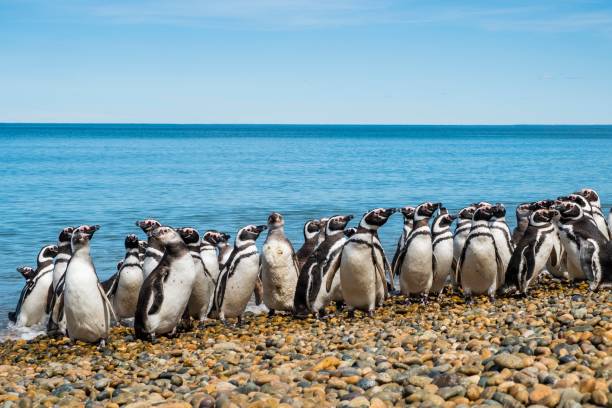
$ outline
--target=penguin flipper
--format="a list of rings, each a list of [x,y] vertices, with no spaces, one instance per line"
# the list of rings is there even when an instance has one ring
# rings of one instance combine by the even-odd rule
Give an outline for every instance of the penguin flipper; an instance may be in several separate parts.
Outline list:
[[[383,262],[385,271],[385,275],[389,275],[389,279],[390,287],[393,292],[395,291],[394,276],[392,275],[392,271],[389,263],[383,251]]]
[[[341,264],[342,251],[341,251],[336,258],[332,264],[328,266],[326,285],[326,290],[329,294],[333,281],[335,275],[339,269]]]
[[[45,308],[45,312],[46,314],[50,314],[52,309],[51,310],[52,301],[53,303],[54,291],[53,284],[50,284],[49,286],[49,290],[47,296],[47,300]]]
[[[436,279],[437,271],[437,259],[435,255],[435,252],[432,251],[432,265],[433,281],[437,280]]]
[[[401,268],[405,258],[407,251],[407,247],[405,244],[404,246],[400,253],[392,270],[391,271],[391,280],[394,281],[395,277],[396,276],[400,276],[401,272]]]
[[[100,283],[101,286],[103,291],[105,292],[106,296],[113,296],[115,293],[118,287],[119,277],[119,273],[115,273],[108,279]]]
[[[256,280],[254,289],[255,301],[256,305],[261,305],[263,301],[263,284],[260,276],[258,276]]]
[[[100,283],[99,281],[98,284],[98,289],[102,298],[103,301],[111,316],[110,316],[113,320],[117,321],[117,318],[112,305],[104,289]]]
[[[160,309],[164,299],[164,283],[169,275],[169,267],[160,263],[150,275],[152,280],[151,284],[154,294],[154,299],[152,304],[147,313],[149,315],[153,315],[157,313]]]
[[[496,267],[496,286],[499,287],[503,285],[504,284],[503,280],[504,280],[505,271],[504,269],[503,262],[495,244],[493,245],[495,249]]]
[[[229,271],[225,269],[225,272],[221,274],[218,280],[217,287],[215,293],[214,306],[214,310],[219,314],[223,303],[227,281],[229,277]],[[256,278],[259,280],[259,276]]]
[[[601,279],[601,272],[599,268],[599,263],[594,259],[598,256],[595,245],[589,240],[586,240],[581,243],[580,248],[580,252],[579,256],[581,268],[587,277],[587,279],[591,282],[590,286],[593,289],[598,287]]]

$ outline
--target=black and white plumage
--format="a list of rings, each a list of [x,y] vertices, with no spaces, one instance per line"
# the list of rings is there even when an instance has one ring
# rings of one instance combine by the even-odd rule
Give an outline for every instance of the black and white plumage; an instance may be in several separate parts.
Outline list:
[[[403,221],[402,232],[398,240],[396,245],[396,249],[394,255],[392,259],[391,266],[392,271],[395,271],[397,267],[397,260],[404,248],[407,239],[413,227],[413,219],[415,208],[411,206],[407,206],[399,209],[403,217]]]
[[[508,294],[514,291],[518,291],[521,295],[526,295],[529,287],[531,283],[545,267],[553,252],[557,231],[553,223],[553,219],[559,215],[558,211],[546,209],[537,209],[529,216],[529,224],[522,238],[518,243],[512,255],[505,274],[505,281],[499,292],[503,294]]]
[[[601,202],[598,194],[594,189],[584,188],[579,191],[575,193],[583,197],[587,200],[591,207],[591,215],[601,233],[609,240],[611,237],[609,229],[609,226],[606,222],[601,206]]]
[[[349,314],[353,314],[354,309],[359,309],[371,314],[377,306],[381,306],[387,295],[387,283],[385,271],[390,269],[377,232],[380,227],[385,224],[391,215],[396,212],[396,208],[377,208],[366,213],[362,218],[355,234],[349,238],[343,247],[339,262],[329,270],[326,282],[326,291],[331,291],[336,272],[340,272],[340,282],[344,301],[348,307]]]
[[[138,236],[131,234],[124,239],[125,254],[124,259],[118,263],[118,272],[113,276],[111,285],[107,289],[106,285],[103,281],[102,285],[113,306],[117,319],[127,319],[135,316],[140,289],[144,280],[144,276],[141,264],[139,259],[140,251]]]
[[[75,228],[73,227],[65,227],[60,233],[58,239],[58,255],[54,258],[53,273],[53,280],[48,298],[46,312],[49,316],[47,324],[47,331],[51,334],[65,334],[65,318],[59,319],[59,307],[58,298],[63,291],[63,286],[64,274],[72,254],[71,241],[72,234]]]
[[[473,215],[476,210],[475,206],[470,205],[460,210],[457,215],[457,222],[455,230],[453,236],[453,254],[455,262],[459,261],[463,247],[471,229]]]
[[[531,215],[532,211],[531,207],[533,203],[522,203],[516,207],[515,213],[516,219],[516,225],[512,233],[512,242],[517,244],[521,240],[529,225],[529,216]]]
[[[227,246],[227,242],[231,235],[214,230],[208,230],[202,236],[200,248],[200,257],[204,265],[205,270],[210,274],[216,286],[220,272],[219,253],[224,246]]]
[[[165,249],[163,256],[153,271],[145,278],[139,295],[134,325],[136,337],[145,340],[149,340],[156,335],[173,334],[186,308],[190,298],[196,274],[193,258],[187,246],[179,234],[172,228],[165,226],[161,226],[152,231],[151,238],[159,242]]]
[[[230,235],[228,234],[221,233],[224,239],[217,240],[216,244],[218,251],[218,261],[220,270],[224,265],[231,254],[234,247],[229,242]]]
[[[36,270],[26,267],[21,267],[16,269],[25,277],[26,282],[22,290],[14,313],[9,313],[9,319],[18,326],[29,327],[43,322],[46,315],[47,304],[50,293],[49,289],[52,287],[53,267],[53,261],[58,253],[58,247],[55,245],[47,245],[40,250],[37,257],[37,266]]]
[[[255,242],[259,236],[267,227],[263,225],[258,226],[248,225],[240,230],[236,236],[233,249],[221,271],[215,291],[214,306],[211,314],[225,323],[227,318],[237,318],[239,323],[242,321],[242,315],[254,291],[259,272],[259,256]]]
[[[144,219],[146,220],[137,221],[135,226],[139,226],[147,235],[147,244],[143,261],[143,271],[145,278],[154,270],[164,254],[164,248],[159,239],[156,239],[153,235],[154,231],[162,225],[159,221],[152,219]]]
[[[426,301],[433,282],[433,255],[431,230],[429,224],[430,219],[436,210],[440,207],[439,203],[426,202],[421,204],[415,209],[413,217],[413,228],[408,236],[403,249],[398,257],[395,270],[392,276],[399,275],[400,287],[401,293],[409,297],[420,296]]]
[[[492,207],[488,206],[480,206],[474,213],[472,225],[471,229],[463,247],[461,255],[456,266],[456,274],[458,282],[462,288],[466,298],[470,299],[472,295],[488,294],[490,298],[494,298],[495,292],[497,288],[497,279],[500,275],[501,261],[496,249],[495,240],[489,228],[489,222],[492,216]]]
[[[201,243],[198,231],[193,228],[184,227],[175,229],[179,234],[187,246],[193,259],[195,270],[195,277],[191,294],[187,307],[189,316],[196,320],[204,320],[207,316],[211,308],[213,299],[216,282],[212,275],[205,266],[201,256]]]
[[[298,268],[301,272],[302,267],[306,262],[309,257],[314,251],[317,246],[319,239],[319,235],[323,229],[321,229],[321,224],[320,220],[316,219],[308,220],[304,225],[303,230],[304,242],[302,246],[296,253],[296,256],[298,264]]]
[[[261,280],[263,284],[263,302],[272,314],[276,311],[281,311],[292,312],[296,288],[299,275],[299,269],[296,254],[291,243],[284,233],[284,219],[281,214],[274,212],[268,218],[268,233],[262,249],[261,260]]]
[[[440,296],[449,278],[452,274],[453,254],[453,235],[449,227],[457,217],[449,213],[445,207],[440,207],[438,216],[434,219],[431,230],[432,234],[432,261],[433,281],[429,292]]]
[[[506,210],[503,204],[498,203],[490,208],[492,215],[489,224],[489,229],[495,241],[496,249],[500,259],[501,265],[499,269],[500,274],[497,278],[497,290],[504,284],[504,276],[511,257],[514,250],[514,244],[512,240],[510,230],[505,220]]]
[[[82,225],[74,231],[72,237],[72,256],[65,272],[64,289],[59,300],[66,318],[66,330],[69,337],[73,340],[78,340],[92,343],[105,341],[108,335],[113,314],[112,306],[100,284],[90,253],[90,241],[99,226]]]
[[[342,293],[340,285],[340,275],[336,274],[329,291],[326,289],[325,280],[329,271],[339,260],[343,246],[346,241],[345,228],[348,223],[353,217],[352,215],[337,215],[329,218],[325,231],[319,232],[326,237],[323,242],[317,246],[301,269],[294,297],[294,315],[304,317],[313,312],[318,316],[324,315],[324,308],[332,302],[342,300]]]

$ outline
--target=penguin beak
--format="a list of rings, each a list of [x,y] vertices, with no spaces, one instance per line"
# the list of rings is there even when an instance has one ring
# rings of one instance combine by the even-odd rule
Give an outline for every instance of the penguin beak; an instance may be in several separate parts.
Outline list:
[[[257,233],[258,232],[260,233],[266,230],[267,228],[267,226],[265,225],[258,225],[260,226],[256,226]]]
[[[455,220],[456,218],[457,220],[457,215],[453,214],[447,214],[448,217],[451,222]]]
[[[397,208],[387,208],[385,211],[385,216],[387,216],[388,217],[397,212]]]
[[[353,219],[354,217],[354,215],[350,214],[352,215],[348,215],[345,217],[347,221],[349,221]]]

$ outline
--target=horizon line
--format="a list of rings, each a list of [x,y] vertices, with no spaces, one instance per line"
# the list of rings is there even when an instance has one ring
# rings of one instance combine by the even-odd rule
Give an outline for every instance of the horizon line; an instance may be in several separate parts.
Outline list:
[[[612,123],[366,123],[349,122],[343,123],[300,123],[296,122],[286,123],[212,123],[186,122],[6,122],[0,121],[0,126],[5,125],[107,125],[152,126],[161,125],[184,126],[416,126],[450,126],[492,126],[569,126],[612,126]]]

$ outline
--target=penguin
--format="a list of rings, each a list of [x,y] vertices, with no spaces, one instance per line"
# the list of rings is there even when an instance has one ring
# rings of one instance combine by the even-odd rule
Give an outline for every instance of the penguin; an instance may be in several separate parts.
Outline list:
[[[304,225],[303,229],[304,243],[300,249],[296,253],[298,268],[301,272],[302,267],[306,262],[309,257],[314,251],[316,247],[318,242],[318,238],[321,230],[321,224],[320,220],[314,219],[312,220],[308,220]]]
[[[344,233],[345,237],[349,238],[353,236],[357,232],[357,228],[356,227],[352,227],[350,228],[346,228],[344,231]]]
[[[233,246],[229,244],[230,235],[228,234],[221,233],[223,239],[217,241],[218,257],[219,268],[221,269],[231,254],[233,250]]]
[[[568,273],[570,281],[588,279],[592,290],[596,289],[607,274],[607,268],[602,263],[602,257],[605,263],[606,256],[602,256],[609,241],[605,237],[594,222],[592,218],[585,213],[582,206],[574,201],[562,201],[554,208],[560,212],[560,217],[556,220],[562,242],[567,254]]]
[[[403,249],[398,257],[395,270],[393,276],[398,274],[400,282],[400,292],[408,297],[408,300],[415,295],[421,296],[422,302],[426,303],[433,281],[433,258],[431,230],[428,222],[436,210],[440,207],[439,203],[426,202],[421,204],[415,208],[413,219],[413,228],[407,238]]]
[[[269,310],[269,316],[275,315],[275,311],[285,311],[289,312],[293,311],[293,305],[299,273],[299,269],[295,252],[291,243],[286,237],[284,231],[284,219],[281,214],[274,212],[268,218],[268,234],[262,249],[261,264],[261,278],[263,285],[263,302]]]
[[[609,235],[612,239],[612,208],[611,208],[608,215],[608,223]]]
[[[138,339],[151,340],[157,335],[173,335],[189,301],[196,276],[194,261],[189,249],[179,234],[173,228],[166,226],[160,226],[151,231],[149,245],[156,242],[165,249],[163,256],[153,271],[145,278],[139,294],[134,323],[135,334]]]
[[[201,257],[201,243],[199,233],[194,228],[185,227],[175,229],[179,234],[187,246],[193,259],[195,270],[195,278],[190,298],[187,307],[189,316],[196,320],[204,320],[208,315],[213,300],[216,282],[211,274],[205,266]]]
[[[358,309],[366,312],[371,316],[376,307],[382,305],[387,295],[387,285],[385,270],[390,269],[377,233],[378,229],[386,223],[391,215],[396,212],[397,208],[377,208],[366,213],[361,219],[356,233],[347,240],[341,252],[340,261],[330,267],[326,281],[326,291],[331,292],[336,272],[340,272],[340,283],[342,290],[342,296],[348,308],[349,317],[354,316],[354,310]]]
[[[229,234],[223,233],[214,230],[210,230],[205,232],[202,238],[200,248],[200,257],[204,265],[205,270],[207,270],[211,276],[216,286],[220,271],[219,259],[217,252],[218,247],[222,247],[227,246],[227,242],[229,238]]]
[[[432,260],[433,282],[430,289],[430,293],[440,296],[452,271],[453,255],[453,235],[450,229],[450,226],[457,216],[449,214],[446,208],[440,207],[438,216],[434,219],[431,230],[432,234]]]
[[[497,287],[497,279],[500,274],[501,264],[501,260],[497,251],[494,238],[489,227],[489,222],[492,216],[492,207],[487,206],[483,206],[476,209],[474,213],[472,225],[470,232],[466,240],[456,267],[456,275],[458,278],[458,282],[463,289],[464,295],[469,303],[472,295],[488,294],[490,299],[494,300],[495,294]]]
[[[143,262],[143,270],[145,278],[154,270],[162,258],[164,253],[164,249],[161,243],[158,239],[152,238],[152,234],[155,229],[161,226],[159,221],[152,219],[147,219],[145,220],[137,221],[135,226],[139,226],[147,235],[147,245]]]
[[[238,324],[242,324],[242,316],[254,291],[259,272],[259,256],[255,242],[262,232],[268,228],[264,225],[248,225],[240,230],[236,236],[233,249],[226,263],[223,265],[215,291],[213,313],[225,326],[227,318],[238,318]]]
[[[512,233],[512,243],[518,243],[522,238],[529,225],[529,217],[532,211],[531,209],[532,203],[522,203],[516,207],[515,211],[516,221],[516,226]]]
[[[557,200],[562,202],[567,201],[575,203],[580,206],[583,212],[585,219],[589,221],[592,224],[596,226],[599,231],[597,223],[594,218],[593,209],[589,201],[584,197],[580,195],[576,194],[568,194],[570,195],[560,197],[559,196]]]
[[[294,314],[298,317],[306,317],[309,313],[313,313],[318,317],[323,316],[325,307],[333,301],[342,301],[342,294],[340,286],[340,275],[337,274],[328,292],[325,285],[325,279],[330,269],[338,262],[343,246],[346,241],[345,228],[348,223],[353,217],[352,215],[343,216],[339,215],[328,218],[325,231],[319,233],[324,234],[325,239],[314,251],[301,269],[294,297]]]
[[[585,198],[589,203],[591,207],[591,213],[594,220],[599,229],[605,237],[609,240],[610,236],[609,229],[602,211],[600,198],[598,194],[594,189],[584,188],[574,194],[580,195]]]
[[[143,240],[139,240],[139,246],[138,244],[139,252],[139,261],[141,265],[142,266],[143,266],[146,253],[147,243],[147,241]]]
[[[569,278],[567,270],[567,264],[564,246],[562,244],[558,227],[556,221],[551,224],[555,230],[555,234],[550,237],[553,242],[553,247],[550,254],[550,257],[546,265],[546,271],[556,278],[561,279],[568,280]],[[529,210],[532,212],[539,209],[554,210],[555,201],[551,200],[542,200],[531,203]]]
[[[323,217],[319,219],[320,231],[323,232],[326,230],[327,222],[329,221],[329,217]],[[317,241],[315,247],[321,244],[325,239],[325,234],[318,234],[317,237]]]
[[[100,227],[99,225],[84,225],[77,228],[73,233],[71,241],[72,245],[72,255],[66,270],[64,280],[64,290],[59,300],[66,318],[66,330],[69,337],[72,341],[78,340],[91,343],[98,343],[104,345],[109,332],[111,320],[114,316],[112,307],[99,281],[90,253],[90,241],[94,234]]]
[[[22,291],[14,313],[8,315],[10,319],[18,326],[28,327],[42,323],[46,315],[47,299],[49,295],[49,289],[52,285],[53,273],[53,261],[58,253],[58,247],[55,245],[47,245],[40,250],[37,259],[37,266],[36,270],[26,267],[21,267],[16,269],[26,278],[26,283]]]
[[[70,226],[61,230],[57,242],[58,249],[58,253],[54,260],[52,284],[50,288],[46,312],[49,316],[47,324],[47,332],[52,335],[57,334],[65,335],[66,331],[65,315],[60,319],[60,309],[58,299],[63,291],[64,283],[64,275],[68,264],[72,255],[71,239],[75,228]]]
[[[497,290],[503,285],[505,272],[511,257],[514,249],[514,245],[512,241],[510,230],[505,220],[506,210],[503,204],[498,203],[491,207],[492,216],[489,222],[489,229],[494,238],[497,252],[500,258],[501,263],[500,274],[497,278]]]
[[[413,226],[413,217],[415,208],[411,206],[407,206],[400,209],[400,211],[403,216],[403,225],[402,232],[399,238],[396,246],[396,250],[391,263],[391,269],[396,271],[397,265],[397,260],[405,245],[407,238],[412,230]]]
[[[472,220],[476,207],[471,205],[464,208],[459,211],[457,217],[457,224],[453,236],[453,254],[455,263],[459,260],[463,247],[468,236],[471,228]]]
[[[117,319],[127,319],[135,316],[139,293],[144,280],[144,274],[139,260],[140,250],[140,242],[135,234],[129,234],[124,241],[124,246],[126,251],[124,259],[117,264],[118,270],[112,285],[106,293],[111,301]]]
[[[514,291],[518,291],[522,296],[526,296],[531,282],[542,272],[550,258],[557,236],[557,231],[552,220],[560,215],[556,210],[542,209],[537,209],[529,215],[529,224],[522,238],[518,243],[510,259],[505,275],[505,283],[499,288],[498,293],[506,295]]]

